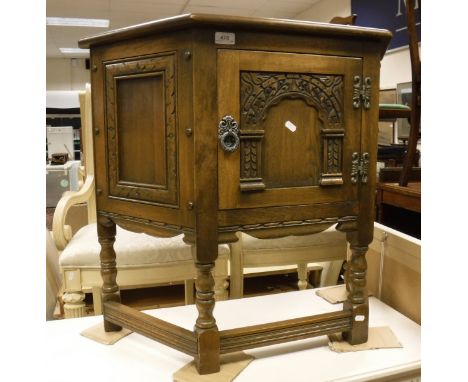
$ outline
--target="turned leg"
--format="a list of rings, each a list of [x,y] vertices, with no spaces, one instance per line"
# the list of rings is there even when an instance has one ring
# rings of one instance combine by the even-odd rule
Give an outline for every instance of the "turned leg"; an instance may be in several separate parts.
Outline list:
[[[80,292],[68,292],[64,293],[62,299],[64,303],[64,314],[65,318],[75,318],[82,317],[86,316],[86,307],[84,302],[85,296],[84,292],[78,291]]]
[[[197,369],[200,374],[206,374],[218,372],[220,369],[220,362],[219,357],[220,345],[219,334],[215,319],[213,315],[213,310],[215,305],[214,292],[214,280],[212,272],[215,263],[204,263],[196,262],[197,274],[197,279],[195,284],[196,288],[196,305],[198,312],[198,316],[194,330],[197,336],[198,354],[195,358]]]
[[[299,290],[303,290],[307,289],[308,283],[308,274],[307,263],[299,263],[298,265],[297,263],[298,281],[298,286]]]
[[[353,345],[367,342],[368,336],[369,309],[368,302],[368,296],[366,286],[366,280],[367,264],[365,255],[369,247],[360,245],[354,240],[350,242],[351,255],[346,265],[345,277],[347,293],[347,299],[343,306],[343,310],[351,310],[353,319],[352,328],[349,332],[343,332],[343,338]]]
[[[114,222],[107,218],[99,217],[97,224],[98,232],[98,240],[101,246],[100,256],[101,270],[101,275],[103,280],[102,291],[102,304],[109,301],[119,302],[121,301],[119,288],[116,282],[117,273],[116,262],[116,254],[113,247],[115,240],[116,230],[116,226]],[[116,331],[120,331],[122,327],[105,320],[105,311],[103,308],[104,314],[104,328],[106,332]]]
[[[308,279],[309,283],[313,284],[313,288],[317,288],[321,286],[322,274],[324,267],[320,266],[316,268],[318,269],[314,269],[311,275],[309,271]]]

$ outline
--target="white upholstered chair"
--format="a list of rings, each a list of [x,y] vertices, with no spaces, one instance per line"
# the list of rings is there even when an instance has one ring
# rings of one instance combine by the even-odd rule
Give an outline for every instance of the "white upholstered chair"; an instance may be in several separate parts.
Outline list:
[[[243,296],[244,280],[244,274],[248,272],[249,268],[265,269],[265,267],[279,267],[297,266],[298,278],[298,289],[307,289],[308,283],[308,270],[322,268],[320,283],[321,287],[325,286],[336,285],[342,265],[346,259],[347,243],[345,234],[332,227],[324,231],[313,235],[293,236],[275,239],[258,239],[244,233],[238,233],[239,241],[231,244],[230,283],[230,298],[239,298]]]
[[[56,246],[60,250],[59,263],[63,281],[62,288],[65,317],[79,317],[86,314],[84,299],[86,293],[93,293],[94,314],[101,314],[101,287],[100,262],[99,258],[100,246],[97,239],[93,152],[93,144],[91,114],[91,91],[88,83],[85,93],[80,94],[80,105],[82,121],[82,134],[84,165],[81,169],[84,179],[80,191],[64,193],[55,210],[53,221],[53,235]],[[196,272],[192,257],[191,247],[183,242],[182,235],[170,238],[156,238],[143,233],[135,233],[117,227],[116,241],[114,245],[118,272],[117,281],[121,289],[132,289],[179,282],[185,282],[185,303],[193,303],[193,289]],[[214,267],[215,289],[215,298],[219,300],[227,298],[227,284],[229,249],[228,245],[220,245],[218,258]],[[75,233],[64,223],[69,207],[80,203],[86,203],[88,212],[88,224],[81,228]]]

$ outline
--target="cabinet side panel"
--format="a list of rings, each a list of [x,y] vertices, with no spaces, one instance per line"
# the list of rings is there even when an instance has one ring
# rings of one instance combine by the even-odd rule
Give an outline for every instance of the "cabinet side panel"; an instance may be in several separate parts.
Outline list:
[[[176,82],[176,68],[174,54],[153,56],[108,63],[106,67],[106,134],[108,158],[110,196],[126,200],[142,201],[174,206],[178,205],[177,137]]]
[[[98,214],[107,216],[127,230],[163,236],[193,232],[195,221],[193,182],[193,145],[194,133],[187,134],[193,130],[192,95],[192,60],[186,53],[192,51],[192,35],[186,31],[117,42],[111,45],[97,46],[91,49],[92,70],[93,126],[95,149],[97,204]],[[145,135],[146,139],[139,139],[139,135]]]

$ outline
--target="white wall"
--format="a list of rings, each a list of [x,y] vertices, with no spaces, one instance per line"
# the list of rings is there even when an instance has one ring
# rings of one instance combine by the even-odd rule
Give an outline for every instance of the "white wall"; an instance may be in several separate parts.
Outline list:
[[[77,59],[53,58],[47,58],[47,79],[46,86],[47,90],[83,90],[86,82],[90,82],[90,71],[85,69],[84,59]],[[380,83],[382,89],[396,88],[397,83],[407,82],[411,81],[411,72],[409,54],[409,48],[404,49],[391,53],[386,54],[382,61]],[[295,18],[301,20],[307,20],[321,22],[329,22],[334,16],[349,16],[351,13],[351,0],[321,0],[302,13],[298,14]]]
[[[90,82],[90,70],[85,69],[85,59],[54,58],[47,58],[46,63],[46,90],[84,90],[86,82]]]
[[[351,15],[351,0],[321,0],[305,11],[296,16],[295,18],[301,20],[305,20],[321,22],[329,22],[333,17],[338,16],[345,17]]]
[[[411,82],[411,71],[409,49],[404,47],[404,49],[389,53],[385,55],[381,63],[380,84],[380,89],[386,89],[395,88],[398,83]],[[334,16],[347,16],[351,15],[351,0],[321,0],[305,11],[294,17],[301,20],[307,20],[321,22],[329,22]]]
[[[404,49],[391,52],[386,54],[381,62],[380,81],[380,89],[387,89],[396,88],[397,83],[410,82],[411,80],[411,66],[409,48],[404,48]]]

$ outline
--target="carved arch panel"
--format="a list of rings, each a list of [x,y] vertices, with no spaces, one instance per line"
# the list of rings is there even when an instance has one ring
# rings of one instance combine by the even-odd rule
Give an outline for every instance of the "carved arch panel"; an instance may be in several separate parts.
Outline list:
[[[317,118],[320,122],[320,137],[321,163],[319,185],[324,186],[343,184],[342,171],[342,165],[344,129],[343,116],[343,76],[301,73],[279,73],[252,71],[244,71],[240,73],[241,143],[241,174],[240,185],[241,191],[251,191],[262,190],[266,188],[262,175],[262,142],[265,132],[261,127],[271,108],[286,100],[300,99],[317,111]]]

